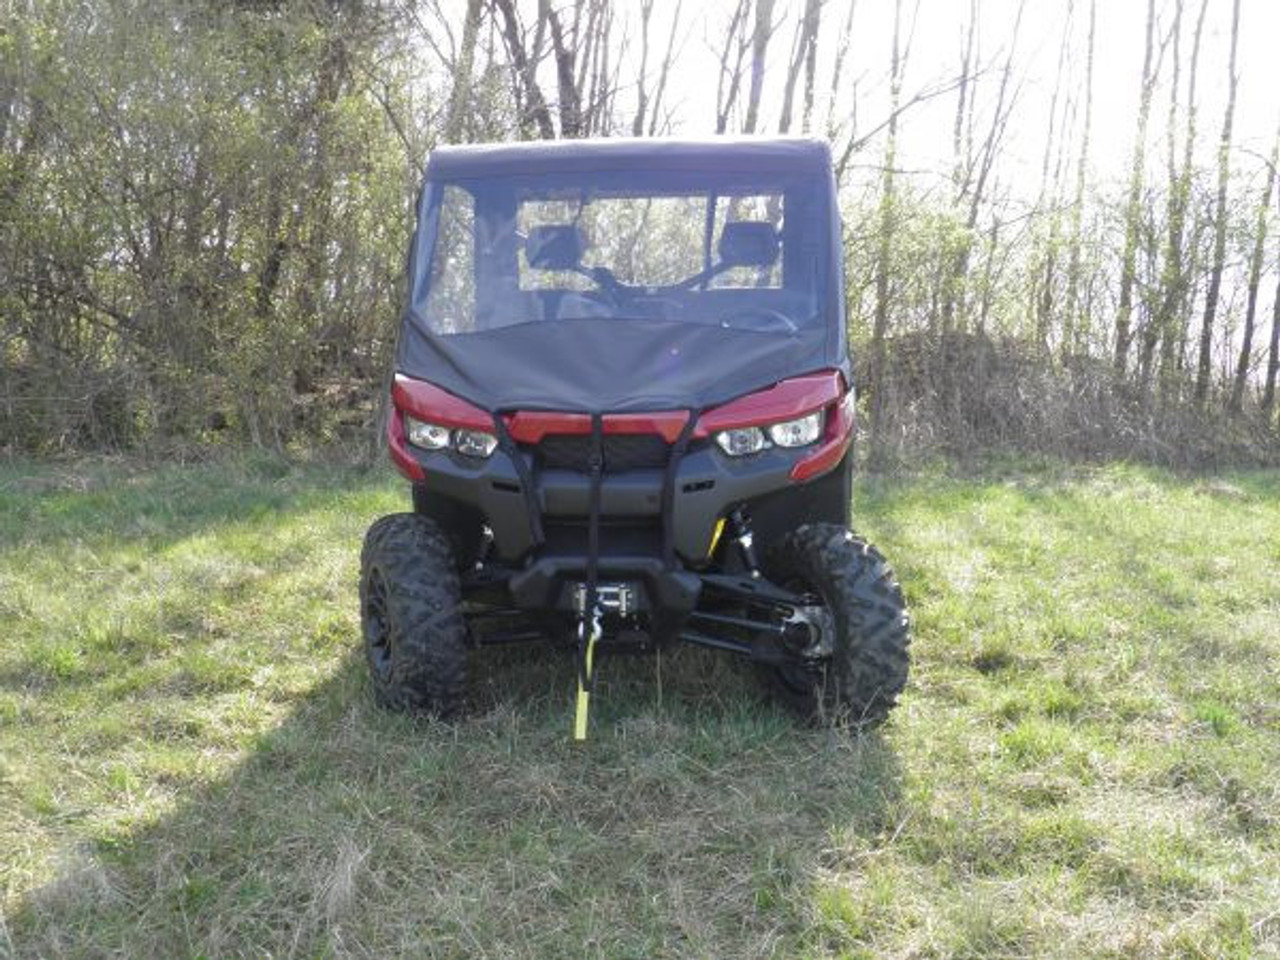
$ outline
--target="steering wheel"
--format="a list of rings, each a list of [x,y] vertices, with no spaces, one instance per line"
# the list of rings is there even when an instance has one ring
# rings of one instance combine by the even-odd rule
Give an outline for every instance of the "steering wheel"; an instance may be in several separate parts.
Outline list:
[[[562,317],[571,316],[577,318],[580,313],[588,317],[610,317],[617,311],[617,305],[607,292],[599,289],[590,289],[586,290],[566,290],[559,301],[558,315]]]
[[[676,297],[666,296],[660,293],[651,293],[637,292],[631,299],[631,303],[637,310],[639,315],[664,319],[679,317],[685,308],[684,303]]]
[[[719,322],[722,327],[746,329],[758,332],[767,332],[781,326],[789,333],[797,333],[799,328],[793,320],[785,314],[775,309],[757,306],[742,309],[722,316]],[[737,321],[753,317],[762,322],[738,323]]]

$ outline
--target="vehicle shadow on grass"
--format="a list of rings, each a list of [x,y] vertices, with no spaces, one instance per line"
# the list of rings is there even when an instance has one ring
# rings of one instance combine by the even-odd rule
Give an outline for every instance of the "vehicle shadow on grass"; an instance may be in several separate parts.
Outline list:
[[[901,816],[900,773],[893,749],[879,736],[801,729],[789,718],[761,705],[756,690],[738,667],[694,651],[657,660],[621,659],[603,665],[591,741],[575,745],[568,740],[572,662],[513,652],[484,655],[473,714],[454,725],[392,714],[373,707],[362,664],[351,655],[300,699],[286,720],[258,736],[229,772],[180,785],[174,809],[128,831],[83,840],[55,880],[24,897],[7,923],[17,956],[481,955],[740,956],[803,949],[814,926],[813,885],[824,866],[891,832]]]

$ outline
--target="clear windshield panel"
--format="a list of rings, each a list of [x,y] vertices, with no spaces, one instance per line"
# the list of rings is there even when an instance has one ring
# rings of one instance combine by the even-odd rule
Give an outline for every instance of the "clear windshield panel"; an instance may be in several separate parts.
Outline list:
[[[610,171],[594,174],[492,177],[429,183],[424,195],[413,273],[411,307],[415,316],[437,334],[471,333],[524,323],[581,319],[666,320],[790,334],[820,321],[829,241],[825,189],[821,180],[776,175],[717,177],[705,173]]]

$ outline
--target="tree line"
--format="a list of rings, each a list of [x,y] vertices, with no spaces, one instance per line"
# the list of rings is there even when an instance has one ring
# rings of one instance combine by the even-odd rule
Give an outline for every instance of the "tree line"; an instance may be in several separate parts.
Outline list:
[[[1121,178],[1100,175],[1094,163],[1098,0],[1066,0],[1046,111],[1027,105],[1023,58],[1035,10],[1024,0],[997,22],[969,0],[950,60],[926,79],[912,57],[932,12],[918,0],[894,0],[888,42],[865,43],[866,0],[736,0],[709,8],[687,0],[221,0],[210,2],[14,0],[0,30],[0,448],[19,451],[246,442],[275,448],[373,438],[399,315],[413,200],[428,152],[438,143],[564,137],[791,133],[830,141],[844,212],[848,303],[870,455],[884,465],[935,449],[958,454],[1000,445],[1084,455],[1138,455],[1170,463],[1276,459],[1280,349],[1279,134],[1266,155],[1235,142],[1241,0],[1146,0],[1143,35],[1134,38],[1137,105],[1129,163]],[[1011,170],[1008,143],[1034,113],[1044,132],[1033,174]],[[924,114],[947,117],[937,157],[917,169],[908,136]],[[1206,83],[1227,91],[1223,115],[1208,117],[1200,107]],[[1223,63],[1204,57],[1206,30],[1229,36]],[[705,104],[690,106],[689,83],[705,85]],[[1214,163],[1204,164],[1198,146],[1216,137]]]

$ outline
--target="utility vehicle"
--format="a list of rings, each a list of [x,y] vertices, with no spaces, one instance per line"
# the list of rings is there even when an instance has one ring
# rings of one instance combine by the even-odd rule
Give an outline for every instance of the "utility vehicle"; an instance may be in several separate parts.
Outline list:
[[[602,654],[687,642],[752,659],[774,693],[802,715],[870,726],[884,719],[908,678],[908,619],[900,586],[881,553],[849,531],[854,394],[846,337],[839,221],[829,151],[822,142],[798,139],[676,141],[648,139],[441,147],[430,155],[408,262],[409,289],[396,355],[387,433],[391,459],[412,485],[413,511],[382,517],[367,531],[362,554],[360,597],[364,644],[376,697],[386,705],[453,716],[465,705],[469,647],[540,640],[575,646],[578,669],[574,737],[586,737],[588,700]]]

